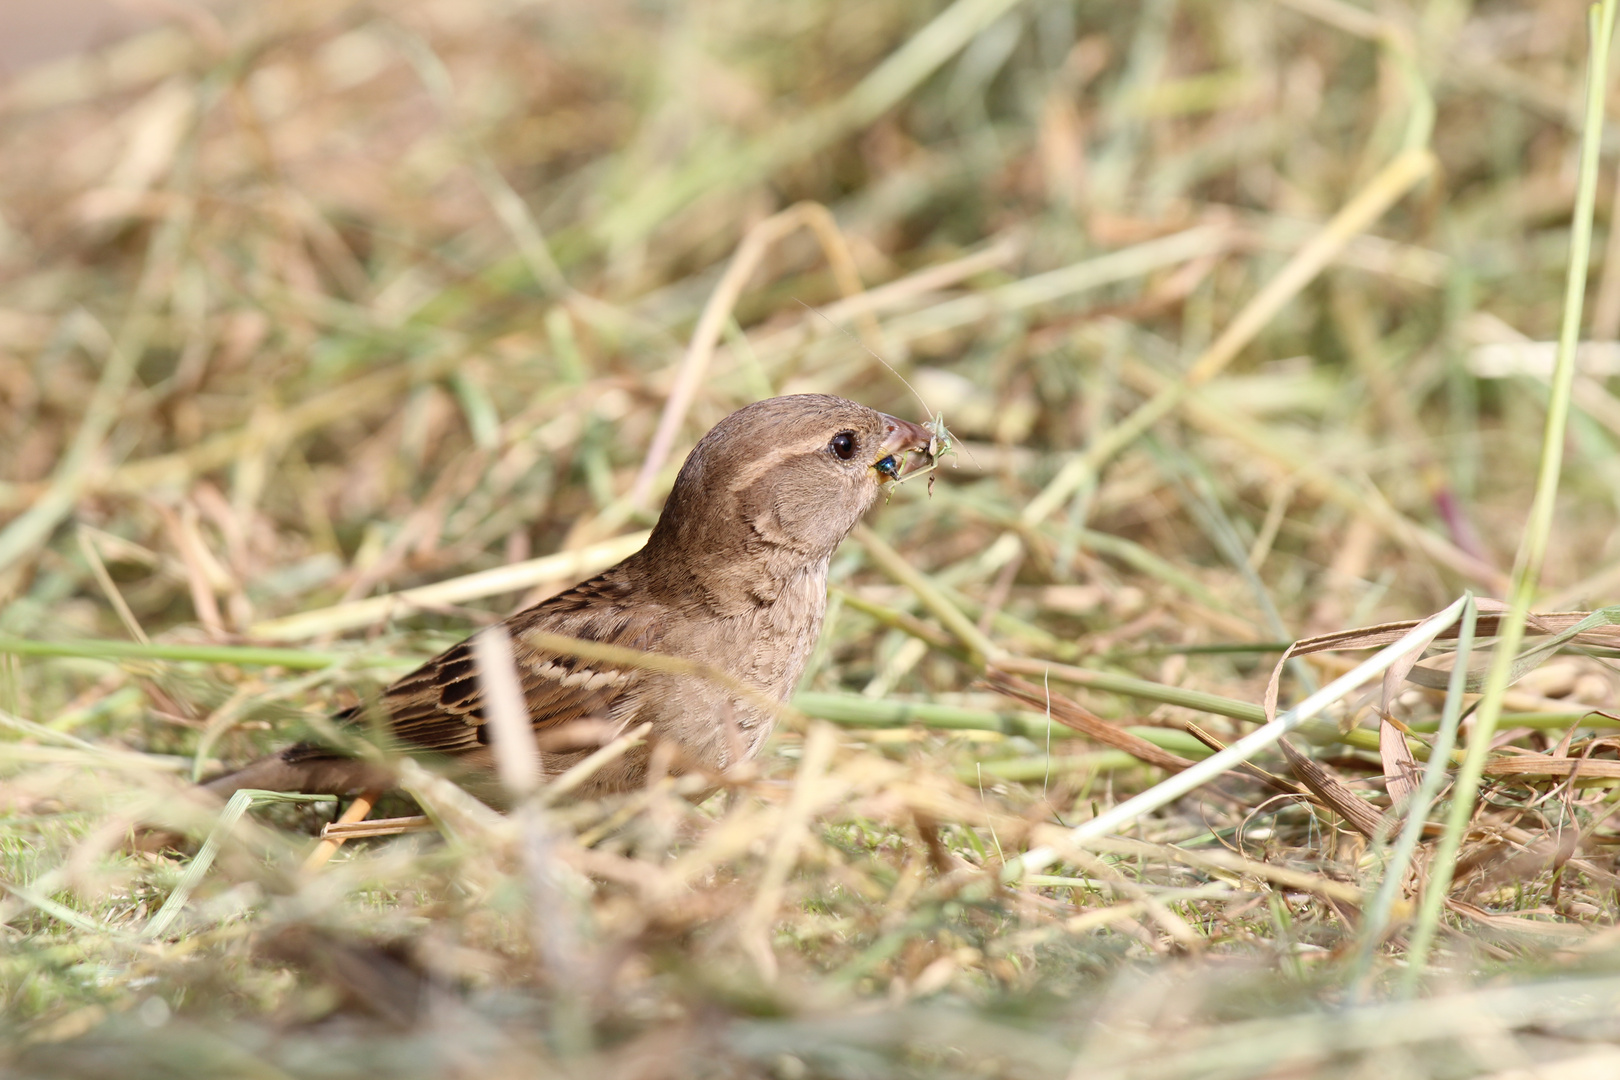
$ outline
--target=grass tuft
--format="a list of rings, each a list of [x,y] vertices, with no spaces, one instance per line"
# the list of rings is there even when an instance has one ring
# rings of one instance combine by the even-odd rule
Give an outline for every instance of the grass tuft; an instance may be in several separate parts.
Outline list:
[[[664,5],[225,4],[0,82],[0,910],[0,1072],[20,1076],[502,1076],[1510,1077],[1615,1073],[1620,755],[1620,405],[1614,394],[1620,279],[1607,108],[1614,5],[1355,6],[1341,0]],[[628,732],[548,788],[509,768],[504,814],[418,762],[375,807],[246,795],[222,814],[196,796],[194,778],[306,737],[391,753],[326,720],[432,653],[634,551],[687,448],[718,418],[761,395],[834,392],[937,427],[959,456],[879,507],[835,559],[828,622],[807,676],[760,759],[721,778],[654,774],[642,791],[600,802],[572,794],[645,733]],[[158,829],[187,838],[180,851],[145,852]]]

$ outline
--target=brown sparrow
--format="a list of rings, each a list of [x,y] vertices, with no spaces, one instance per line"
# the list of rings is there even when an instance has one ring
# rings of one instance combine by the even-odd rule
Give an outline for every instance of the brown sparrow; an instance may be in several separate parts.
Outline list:
[[[902,476],[909,454],[929,454],[931,431],[836,396],[795,394],[754,403],[724,418],[690,451],[647,544],[621,564],[505,620],[519,680],[547,774],[555,775],[626,730],[651,723],[644,742],[597,772],[580,791],[588,797],[641,786],[654,745],[671,743],[673,770],[717,773],[758,753],[773,725],[771,702],[786,702],[803,671],[824,620],[829,559],[887,482]],[[494,759],[471,638],[442,653],[386,688],[377,707],[403,752],[447,757],[473,774],[492,772]],[[300,743],[205,784],[222,798],[242,788],[338,794],[393,785],[385,767],[315,745]],[[582,639],[690,660],[718,677],[593,661],[536,643],[536,633]],[[338,721],[359,724],[369,712],[361,705],[338,714]]]

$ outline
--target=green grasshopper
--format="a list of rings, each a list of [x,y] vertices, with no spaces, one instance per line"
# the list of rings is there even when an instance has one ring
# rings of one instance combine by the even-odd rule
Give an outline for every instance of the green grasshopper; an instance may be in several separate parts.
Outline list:
[[[931,497],[940,457],[947,455],[956,458],[955,442],[944,422],[943,415],[934,413],[913,386],[888,361],[868,347],[846,329],[839,326],[802,300],[797,300],[802,307],[821,318],[858,345],[886,368],[910,390],[931,417],[923,426],[931,432],[931,439],[925,451],[929,463],[924,467],[910,472],[885,472],[894,481],[886,486],[886,503],[896,485],[920,475],[929,475],[927,493]]]
[[[929,444],[923,452],[929,460],[926,466],[906,473],[896,479],[892,487],[921,475],[928,475],[927,493],[931,497],[941,456],[947,455],[956,458],[955,442],[946,425],[942,414],[930,414],[930,421],[922,425],[932,433]]]

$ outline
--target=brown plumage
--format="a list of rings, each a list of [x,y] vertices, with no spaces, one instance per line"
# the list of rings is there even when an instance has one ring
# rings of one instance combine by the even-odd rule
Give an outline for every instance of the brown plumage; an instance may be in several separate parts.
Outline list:
[[[627,790],[642,783],[653,744],[672,743],[674,768],[717,772],[756,753],[771,730],[772,712],[761,700],[787,700],[821,631],[829,558],[889,480],[903,472],[908,453],[928,453],[930,431],[844,399],[824,395],[795,395],[758,402],[725,417],[689,454],[646,546],[606,572],[505,620],[526,704],[548,774],[558,773],[623,731],[650,721],[649,740],[595,775],[585,795]],[[469,638],[387,687],[379,703],[402,750],[451,758],[470,772],[488,772],[493,765],[478,673]],[[222,797],[243,788],[336,793],[390,785],[384,769],[316,746],[300,744],[205,784]],[[694,660],[747,687],[747,694],[712,678],[614,665],[547,650],[533,640],[538,631]],[[366,714],[356,707],[337,718],[353,724]]]

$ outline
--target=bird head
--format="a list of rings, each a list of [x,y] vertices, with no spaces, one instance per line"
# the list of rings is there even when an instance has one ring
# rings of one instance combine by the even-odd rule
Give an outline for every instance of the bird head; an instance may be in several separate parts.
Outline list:
[[[931,433],[928,429],[835,396],[806,394],[780,397],[754,403],[722,419],[692,450],[679,474],[648,547],[688,553],[706,561],[767,559],[774,564],[825,562],[887,484],[930,460]]]

